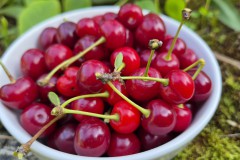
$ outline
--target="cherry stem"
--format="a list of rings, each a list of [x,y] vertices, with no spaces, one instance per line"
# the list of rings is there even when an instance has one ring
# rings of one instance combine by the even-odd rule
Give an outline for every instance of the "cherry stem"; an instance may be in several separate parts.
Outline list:
[[[177,106],[182,109],[184,108],[184,105],[182,104],[178,104]]]
[[[72,57],[67,60],[64,61],[58,65],[49,73],[48,74],[45,78],[39,81],[38,80],[38,84],[41,86],[45,86],[48,83],[51,78],[58,70],[62,69],[66,69],[69,65],[73,63],[83,56],[95,47],[107,41],[106,40],[104,37],[100,37],[96,42],[87,48],[83,51]]]
[[[151,64],[152,58],[154,54],[155,50],[151,50],[150,57],[149,57],[147,65],[145,70],[144,77],[148,77],[148,72]]]
[[[169,83],[169,79],[158,78],[150,77],[136,76],[122,76],[121,78],[124,80],[134,79],[147,80],[159,82],[163,84],[165,86],[167,86]]]
[[[11,83],[15,83],[17,81],[15,79],[10,73],[6,67],[2,62],[0,59],[0,64],[2,67],[4,71],[9,79]]]
[[[115,71],[120,72],[121,72],[122,69],[126,67],[124,66],[126,66],[124,62],[123,62],[120,67]]]
[[[108,81],[107,83],[111,89],[112,89],[122,98],[130,104],[141,112],[146,118],[149,117],[150,113],[150,110],[148,109],[143,108],[132,101],[124,95],[113,85],[111,81]]]
[[[186,68],[182,70],[185,72],[186,72],[191,69],[199,65],[198,69],[196,71],[192,77],[193,80],[195,80],[198,75],[205,65],[205,60],[201,58],[202,59],[200,59],[189,66]]]
[[[42,133],[46,131],[47,128],[48,130],[48,126],[49,127],[64,116],[65,115],[60,115],[56,117],[49,122],[38,131],[27,143],[23,144],[19,147],[18,148],[14,153],[14,156],[18,158],[18,159],[22,159],[22,157],[28,155],[26,154],[30,151],[30,147],[36,139],[38,139],[42,134]]]

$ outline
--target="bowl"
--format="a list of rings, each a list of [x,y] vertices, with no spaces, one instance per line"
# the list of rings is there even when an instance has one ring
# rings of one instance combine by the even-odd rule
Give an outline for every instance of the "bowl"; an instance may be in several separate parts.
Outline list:
[[[220,68],[213,53],[206,43],[194,32],[185,26],[183,26],[179,36],[184,39],[189,48],[194,49],[199,58],[205,58],[206,64],[203,70],[208,74],[212,81],[212,93],[208,100],[204,102],[202,106],[195,116],[189,128],[169,142],[151,150],[131,155],[120,157],[103,157],[99,158],[87,157],[80,157],[82,156],[68,154],[51,148],[38,142],[34,142],[31,149],[34,154],[41,159],[46,160],[50,159],[53,160],[77,160],[81,159],[88,160],[121,160],[125,159],[132,160],[150,160],[154,159],[163,160],[171,159],[199,134],[208,123],[213,116],[218,106],[220,100],[222,87],[222,82]],[[39,35],[44,28],[49,26],[56,27],[67,19],[68,20],[76,22],[83,17],[90,17],[107,12],[118,12],[119,7],[110,6],[104,6],[100,7],[95,7],[77,10],[65,13],[49,19],[35,26],[16,40],[7,50],[2,57],[3,62],[14,76],[17,77],[21,76],[20,71],[20,56],[28,49],[35,47],[37,43],[37,39]],[[20,126],[18,115],[12,110],[0,103],[0,118],[4,126],[13,137],[22,144],[26,142],[32,137]],[[162,14],[161,17],[165,23],[168,34],[174,35],[180,23]],[[0,68],[0,86],[9,83],[9,81],[3,70]],[[145,15],[148,11],[144,11]]]

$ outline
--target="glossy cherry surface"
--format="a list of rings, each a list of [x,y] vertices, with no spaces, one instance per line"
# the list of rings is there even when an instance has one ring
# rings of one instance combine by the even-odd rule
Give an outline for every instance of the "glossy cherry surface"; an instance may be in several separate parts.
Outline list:
[[[149,49],[145,49],[147,50],[142,50],[140,53],[140,66],[142,67],[146,67],[148,62],[149,56],[150,58],[151,50]],[[152,57],[152,61],[153,62],[157,55],[157,54],[155,51]],[[152,65],[152,64],[151,62],[151,67]]]
[[[178,55],[178,57],[180,64],[180,68],[183,69],[187,68],[189,66],[198,60],[198,58],[195,52],[191,49],[187,48],[185,53],[180,55],[179,57]]]
[[[133,34],[129,29],[126,29],[126,39],[125,46],[132,47],[134,42],[133,43],[134,39]]]
[[[57,39],[56,35],[57,33],[57,29],[53,27],[48,27],[44,29],[39,36],[38,40],[38,44],[39,48],[45,50],[51,45],[57,43]]]
[[[98,24],[91,18],[83,18],[79,20],[76,27],[76,32],[79,37],[82,37],[86,35],[90,35],[98,37],[100,34],[100,28]]]

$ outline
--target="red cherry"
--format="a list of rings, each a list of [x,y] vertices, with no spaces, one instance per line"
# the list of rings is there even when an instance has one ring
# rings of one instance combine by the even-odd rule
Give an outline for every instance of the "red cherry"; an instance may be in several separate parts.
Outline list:
[[[22,126],[29,134],[34,135],[44,126],[50,122],[50,121],[55,117],[51,115],[51,109],[47,106],[43,104],[39,103],[33,103],[24,109],[20,116],[20,122]],[[52,124],[40,137],[42,138],[47,136],[51,134],[54,131],[55,127],[56,124]]]
[[[169,79],[169,85],[165,86],[164,87],[161,83],[160,86],[160,94],[164,100],[165,100],[170,103],[175,104],[181,104],[186,102],[191,99],[194,93],[195,89],[194,81],[193,80],[191,76],[185,72],[180,70],[172,70],[164,77],[168,79]]]
[[[183,69],[187,68],[189,66],[198,60],[198,58],[194,51],[191,49],[187,48],[185,53],[180,55],[178,58],[180,63],[180,68]]]
[[[130,30],[126,29],[126,39],[125,46],[132,47],[133,45],[133,40],[134,42],[133,35],[133,34]]]
[[[136,28],[135,37],[135,38],[139,44],[146,47],[147,49],[149,41],[152,39],[157,39],[161,41],[165,40],[164,39],[166,30],[165,25],[162,19],[157,15],[153,13],[148,13],[150,14],[145,15],[141,24]]]
[[[138,6],[134,4],[129,4],[131,3],[127,4],[126,4],[122,6],[121,7],[118,13],[118,19],[126,28],[130,29],[134,29],[138,27],[141,23],[143,19],[142,9]]]
[[[82,18],[84,19],[80,19],[77,24],[76,30],[76,34],[77,33],[79,37],[82,37],[86,35],[91,35],[97,37],[99,37],[100,33],[100,28],[99,26],[93,19],[89,18]]]
[[[3,104],[13,109],[23,109],[25,108],[38,98],[38,88],[34,81],[29,77],[23,77],[18,79],[17,79],[15,83],[10,83],[5,85],[0,88],[0,98]]]
[[[100,26],[101,24],[102,26],[102,24],[105,20],[104,21],[103,15],[97,15],[93,17],[92,16],[93,21]]]
[[[142,50],[140,53],[140,66],[142,67],[146,67],[148,62],[149,56],[150,58],[151,50],[147,49],[146,50]],[[155,51],[152,57],[152,61],[153,62],[157,55]],[[151,67],[152,65],[152,64],[151,62]]]
[[[49,46],[54,44],[57,43],[57,39],[56,35],[57,33],[57,29],[53,27],[48,27],[44,29],[39,36],[38,41],[38,45],[40,49],[46,50]]]
[[[152,134],[153,135],[166,135],[166,134],[171,132],[173,129],[176,123],[176,115],[174,111],[171,106],[162,100],[158,99],[150,101],[147,105],[146,108],[147,110],[148,108],[151,112],[148,118],[144,117],[143,117],[141,123],[142,126],[147,132]]]
[[[25,75],[29,76],[35,80],[44,73],[48,72],[47,71],[47,68],[44,57],[44,52],[40,51],[42,50],[34,49],[30,49],[25,52],[24,53],[21,58],[21,69],[24,75]]]
[[[123,63],[124,61],[125,65],[124,69],[120,72],[124,75],[129,75],[133,73],[135,71],[140,67],[140,58],[138,54],[133,48],[127,47],[121,47],[123,48],[119,48],[114,51],[111,55],[110,60],[111,63],[114,67],[114,63],[116,58],[119,53],[122,53],[123,57]]]
[[[95,118],[87,118],[82,121],[78,126],[76,130],[76,132],[74,140],[74,146],[75,150],[78,155],[85,156],[98,157],[104,154],[107,150],[109,146],[110,142],[110,133],[109,129],[105,123],[99,119]]]
[[[74,111],[75,110],[85,111],[93,113],[103,114],[104,110],[104,104],[101,98],[83,98],[78,100],[77,100],[73,102],[72,102],[71,107]],[[86,116],[78,114],[73,114],[73,117],[80,122],[84,119],[89,118],[89,116]]]
[[[64,96],[68,97],[72,97],[76,96],[80,94],[80,90],[77,84],[77,73],[79,69],[78,67],[72,66],[73,67],[69,67],[65,70],[64,75],[61,76],[57,81],[57,90]]]
[[[111,115],[115,114],[119,114],[119,121],[111,120],[110,123],[111,126],[116,132],[126,134],[131,133],[137,129],[140,123],[140,112],[134,107],[127,102],[123,100],[115,104],[111,113]]]
[[[104,21],[115,20],[116,20],[117,16],[117,14],[112,12],[105,12],[107,13],[103,14],[103,17]]]
[[[194,81],[195,87],[195,91],[193,96],[191,100],[192,101],[198,102],[202,102],[204,101],[209,97],[212,92],[212,83],[210,77],[203,71],[201,71],[198,75]],[[197,69],[193,68],[195,69],[192,69],[186,72],[189,74],[192,76],[193,76]]]
[[[129,155],[137,153],[140,151],[140,141],[135,134],[132,133],[128,134],[113,133],[111,136],[111,139],[109,148],[107,152],[108,156],[113,157]]]
[[[100,27],[102,35],[106,38],[106,47],[113,50],[114,49],[116,49],[125,45],[126,41],[126,30],[124,26],[122,24],[115,20],[104,21],[103,23]]]
[[[67,47],[63,45],[59,44],[53,44],[55,45],[51,45],[46,51],[45,56],[45,61],[48,68],[50,70],[54,69],[55,67],[64,61],[72,57],[73,55],[71,50]]]
[[[187,129],[190,125],[192,120],[192,113],[190,109],[183,104],[182,106],[174,105],[173,104],[173,108],[176,114],[176,124],[173,130],[173,131],[178,132],[182,132]]]

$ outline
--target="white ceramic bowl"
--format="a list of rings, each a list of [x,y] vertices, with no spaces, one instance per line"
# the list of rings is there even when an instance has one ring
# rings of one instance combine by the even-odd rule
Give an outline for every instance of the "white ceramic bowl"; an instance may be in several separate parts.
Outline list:
[[[213,88],[212,93],[208,100],[203,105],[194,118],[190,127],[181,134],[169,142],[156,148],[147,151],[132,155],[121,157],[116,157],[112,158],[108,157],[95,158],[89,157],[82,157],[61,152],[48,147],[38,142],[34,142],[31,148],[33,153],[41,159],[45,160],[49,159],[60,160],[77,160],[81,159],[88,160],[129,160],[148,160],[156,159],[160,160],[170,159],[176,155],[181,150],[195,137],[197,136],[210,120],[216,111],[220,99],[222,86],[221,74],[219,66],[212,52],[205,42],[195,33],[191,30],[184,26],[180,33],[180,37],[184,39],[188,47],[194,49],[198,56],[206,60],[206,65],[203,70],[209,75],[212,81]],[[114,12],[118,12],[119,8],[111,6],[112,7],[96,7],[78,10],[62,14],[41,23],[34,27],[24,34],[13,43],[4,54],[2,58],[3,62],[14,76],[17,77],[21,76],[20,71],[20,57],[27,49],[34,48],[36,45],[38,36],[45,27],[51,26],[56,27],[66,19],[77,22],[80,19],[84,17],[92,17],[96,15],[102,14],[108,11]],[[27,142],[31,137],[21,126],[19,122],[18,117],[15,112],[14,112],[0,103],[0,117],[3,124],[10,134],[16,138],[21,143]],[[174,35],[180,23],[166,16],[161,15],[166,25],[167,31],[169,34]],[[9,83],[9,81],[2,69],[0,69],[0,86]]]

